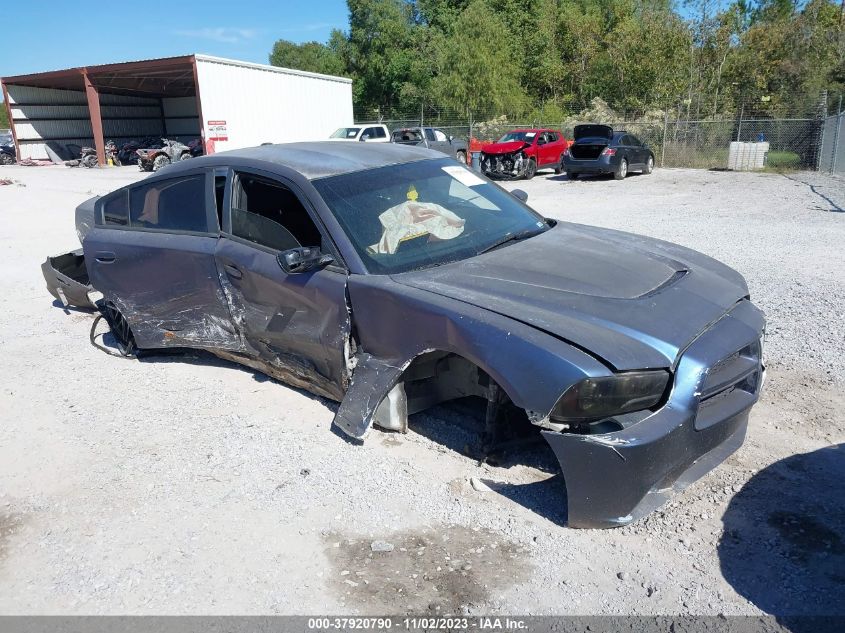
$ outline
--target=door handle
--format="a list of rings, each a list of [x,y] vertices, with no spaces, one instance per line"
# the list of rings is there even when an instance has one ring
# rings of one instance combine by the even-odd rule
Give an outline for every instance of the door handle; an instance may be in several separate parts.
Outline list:
[[[242,279],[243,275],[242,271],[235,266],[230,264],[225,264],[224,267],[225,272],[231,277],[235,279]]]
[[[115,261],[116,257],[114,253],[105,251],[95,252],[95,261],[102,263],[111,263]]]

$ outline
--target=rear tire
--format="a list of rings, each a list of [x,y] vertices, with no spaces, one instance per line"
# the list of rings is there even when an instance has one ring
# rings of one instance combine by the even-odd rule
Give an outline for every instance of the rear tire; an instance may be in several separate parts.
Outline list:
[[[560,175],[565,169],[563,158],[562,154],[561,156],[554,170],[554,171],[556,175]]]
[[[10,165],[15,163],[15,158],[9,155],[4,153],[0,153],[0,164],[5,165]]]
[[[458,151],[457,153],[456,151],[456,160],[461,163],[465,165],[467,164],[467,160],[466,153],[462,151]]]
[[[524,180],[531,180],[534,176],[536,174],[537,166],[535,159],[531,158],[528,162],[524,175]]]
[[[152,171],[156,172],[165,166],[170,164],[170,160],[165,154],[161,154],[156,156],[152,163]]]
[[[137,352],[137,346],[130,327],[125,318],[113,303],[106,302],[99,306],[102,314],[109,326],[117,344],[121,356],[129,357],[134,356]]]
[[[614,178],[617,180],[623,180],[627,176],[628,168],[628,163],[627,159],[623,158],[620,163],[619,167],[614,174]]]

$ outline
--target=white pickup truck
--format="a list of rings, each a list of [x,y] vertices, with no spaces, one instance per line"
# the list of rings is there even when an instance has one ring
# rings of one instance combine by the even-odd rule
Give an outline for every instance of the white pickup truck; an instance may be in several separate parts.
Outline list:
[[[390,142],[390,135],[387,126],[380,124],[364,124],[338,128],[329,138],[329,140],[336,141],[355,141],[378,142]]]

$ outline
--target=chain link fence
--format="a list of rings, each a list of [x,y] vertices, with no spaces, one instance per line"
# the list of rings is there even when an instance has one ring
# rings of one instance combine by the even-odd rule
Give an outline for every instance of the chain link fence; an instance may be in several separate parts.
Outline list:
[[[789,169],[818,169],[823,155],[832,157],[830,145],[823,153],[821,145],[824,139],[833,138],[833,133],[827,128],[835,128],[835,123],[826,122],[822,116],[805,116],[786,118],[765,118],[755,112],[752,118],[741,112],[737,116],[702,120],[689,119],[658,110],[643,113],[620,115],[605,107],[597,107],[566,117],[539,117],[530,121],[505,115],[462,113],[433,107],[400,116],[390,112],[378,117],[367,111],[356,112],[356,124],[383,123],[391,130],[422,125],[435,127],[452,136],[470,141],[470,149],[477,149],[482,143],[495,141],[508,131],[521,128],[546,127],[562,131],[566,139],[572,139],[574,126],[581,123],[601,123],[635,135],[652,149],[658,166],[715,169],[728,169],[731,142],[769,143],[764,167],[776,170]],[[839,142],[838,169],[845,169],[845,160],[842,156],[845,143]],[[845,134],[845,120],[839,125],[840,134]]]
[[[822,134],[822,144],[819,162],[819,171],[835,174],[845,175],[845,111],[829,117],[824,120]]]

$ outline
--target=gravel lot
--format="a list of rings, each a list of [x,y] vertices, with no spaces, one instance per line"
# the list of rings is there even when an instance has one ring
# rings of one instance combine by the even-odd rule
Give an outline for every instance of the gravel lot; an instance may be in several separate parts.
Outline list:
[[[88,171],[54,167],[0,167],[0,177],[18,181],[0,188],[3,311],[0,315],[0,412],[0,612],[65,614],[384,613],[758,614],[845,613],[845,414],[845,181],[814,174],[782,176],[668,169],[618,182],[601,178],[578,181],[542,172],[533,181],[507,184],[530,192],[529,203],[550,217],[642,233],[690,246],[727,262],[746,275],[754,301],[767,312],[769,380],[741,450],[658,512],[632,526],[610,531],[574,530],[564,526],[565,489],[549,451],[541,444],[499,466],[480,466],[460,452],[472,439],[472,412],[463,406],[443,407],[414,417],[408,436],[376,432],[363,447],[352,447],[328,430],[335,406],[234,365],[198,354],[128,360],[107,356],[88,343],[92,315],[53,306],[38,268],[46,256],[68,251],[76,244],[72,211],[80,201],[142,177],[134,168]],[[502,482],[494,491],[478,492],[469,484],[473,476]]]

